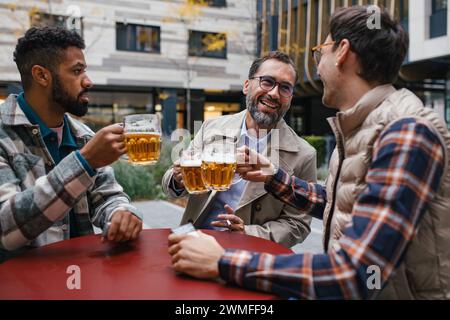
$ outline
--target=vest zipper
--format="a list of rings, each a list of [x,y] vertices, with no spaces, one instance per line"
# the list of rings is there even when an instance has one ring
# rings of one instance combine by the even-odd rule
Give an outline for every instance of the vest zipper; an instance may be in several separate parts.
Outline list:
[[[339,159],[339,163],[337,172],[335,178],[333,182],[333,193],[332,202],[328,216],[325,229],[324,242],[324,248],[325,252],[328,252],[331,230],[331,225],[334,213],[336,198],[337,185],[339,180],[341,170],[343,162],[345,158],[345,152],[343,140],[340,129],[339,122],[334,120],[335,121],[330,122],[331,127],[335,133],[337,150],[338,150]]]
[[[332,202],[331,206],[326,225],[325,233],[324,248],[325,252],[328,252],[330,238],[331,230],[331,223],[333,218],[336,199],[336,191],[339,178],[342,166],[343,161],[343,157],[341,160],[341,155],[339,161],[340,161],[337,172],[336,176],[333,182],[333,195]]]

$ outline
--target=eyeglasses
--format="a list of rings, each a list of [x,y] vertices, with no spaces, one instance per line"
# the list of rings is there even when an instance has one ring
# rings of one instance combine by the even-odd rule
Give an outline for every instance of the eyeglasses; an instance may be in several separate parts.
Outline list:
[[[325,43],[317,46],[311,49],[312,54],[315,61],[316,65],[319,65],[321,59],[322,53],[321,48],[331,45],[333,45],[337,42],[335,41],[330,41],[332,42]]]
[[[285,98],[288,98],[292,96],[294,91],[294,86],[289,83],[283,82],[282,83],[275,81],[274,77],[268,76],[255,76],[257,77],[252,77],[248,79],[259,79],[259,85],[261,89],[268,92],[270,91],[278,85],[278,89],[281,96]]]

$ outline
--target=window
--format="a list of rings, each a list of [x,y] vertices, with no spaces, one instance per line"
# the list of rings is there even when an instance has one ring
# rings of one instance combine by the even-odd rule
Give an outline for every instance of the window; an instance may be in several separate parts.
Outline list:
[[[83,37],[83,22],[82,17],[70,17],[61,15],[57,15],[39,12],[35,12],[30,15],[30,25],[38,27],[50,26],[54,26],[65,27],[70,30],[74,30]]]
[[[432,9],[433,13],[437,12],[441,10],[447,10],[447,0],[433,0],[432,3]]]
[[[203,117],[205,121],[209,119],[214,118],[225,115],[234,114],[240,111],[240,104],[238,103],[219,102],[205,101],[204,108],[204,113]]]
[[[212,7],[227,7],[226,0],[190,0],[193,4],[206,5]]]
[[[222,33],[214,33],[189,30],[189,56],[196,56],[205,57],[227,59],[227,47],[226,34]]]
[[[447,35],[447,0],[432,0],[432,4],[430,20],[430,38],[433,38]]]
[[[160,27],[120,23],[116,23],[116,46],[117,50],[130,51],[145,52],[149,52],[160,53]]]

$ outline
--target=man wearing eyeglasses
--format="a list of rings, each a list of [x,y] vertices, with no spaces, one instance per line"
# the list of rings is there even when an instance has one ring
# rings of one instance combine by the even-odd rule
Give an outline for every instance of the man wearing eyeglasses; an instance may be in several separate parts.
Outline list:
[[[237,114],[205,121],[190,147],[201,149],[202,141],[209,141],[217,131],[223,134],[229,133],[238,140],[238,145],[244,145],[260,153],[270,149],[275,151],[281,168],[308,181],[316,181],[316,152],[306,141],[297,136],[282,118],[290,107],[297,77],[296,69],[291,59],[285,53],[273,52],[263,57],[256,59],[250,67],[248,79],[244,83],[243,92],[246,96],[247,109]],[[230,190],[223,192],[214,191],[204,194],[190,196],[180,224],[191,222],[198,228],[217,228],[240,232],[274,241],[288,247],[303,241],[309,233],[311,218],[284,204],[265,191],[263,183],[241,180],[231,186]],[[182,179],[180,167],[177,163],[165,173],[162,184],[167,195],[174,197],[187,196]]]
[[[336,136],[337,146],[331,158],[328,178],[325,186],[305,181],[278,169],[274,174],[272,162],[258,154],[258,166],[239,167],[240,172],[247,180],[264,182],[266,190],[283,201],[324,221],[324,254],[273,255],[239,250],[225,250],[211,237],[199,232],[197,237],[174,235],[169,236],[169,250],[175,270],[200,278],[221,278],[232,284],[276,293],[281,296],[309,299],[450,299],[450,136],[445,121],[430,108],[425,108],[420,100],[411,92],[405,89],[398,90],[392,87],[408,50],[408,36],[398,21],[392,19],[386,10],[379,10],[380,28],[371,29],[366,25],[371,16],[370,7],[356,6],[335,11],[330,22],[330,32],[324,44],[314,49],[318,74],[324,85],[323,104],[338,109],[337,116],[328,120]],[[246,157],[255,151],[245,149]]]

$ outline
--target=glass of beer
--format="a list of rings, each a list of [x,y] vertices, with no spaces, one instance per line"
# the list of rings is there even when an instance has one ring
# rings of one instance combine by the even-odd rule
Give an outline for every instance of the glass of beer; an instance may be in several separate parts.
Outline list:
[[[156,163],[160,157],[161,143],[161,128],[158,116],[153,114],[137,114],[126,116],[124,120],[124,126],[125,142],[127,150],[128,162],[134,165],[152,165]]]
[[[201,173],[201,164],[202,166],[201,154],[192,150],[185,150],[182,154],[180,160],[180,166],[184,184],[187,191],[191,194],[201,194],[209,192],[209,191],[204,184]]]
[[[225,140],[219,140],[221,141],[216,141],[203,146],[202,159],[202,178],[205,185],[209,190],[226,191],[231,187],[235,173],[237,163],[236,154],[236,143]]]

